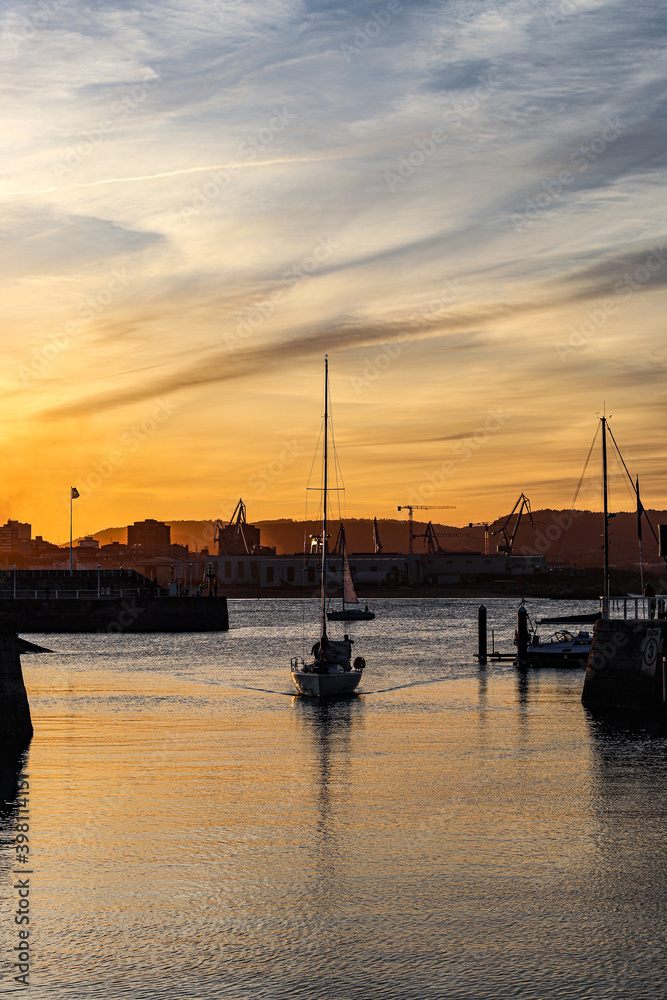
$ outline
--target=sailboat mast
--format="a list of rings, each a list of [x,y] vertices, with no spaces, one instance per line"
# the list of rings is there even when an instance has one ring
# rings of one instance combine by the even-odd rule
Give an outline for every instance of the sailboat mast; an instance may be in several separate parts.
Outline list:
[[[636,484],[635,488],[636,492],[637,510],[637,526],[639,550],[640,576],[640,584],[641,592],[643,595],[644,589],[643,556],[642,551],[642,514],[643,510],[640,498],[639,483],[638,476],[636,476]]]
[[[325,588],[327,565],[327,519],[328,511],[327,507],[328,493],[328,402],[329,398],[328,379],[328,356],[325,356],[325,399],[324,422],[324,446],[323,459],[324,463],[323,480],[323,510],[322,545],[321,598],[321,620],[322,636],[326,637],[326,595]]]
[[[607,445],[606,434],[607,426],[606,415],[601,418],[602,426],[602,448],[603,470],[603,500],[604,522],[604,543],[603,547],[604,555],[603,612],[603,616],[605,619],[608,615],[610,592],[609,569],[609,525],[608,502]]]

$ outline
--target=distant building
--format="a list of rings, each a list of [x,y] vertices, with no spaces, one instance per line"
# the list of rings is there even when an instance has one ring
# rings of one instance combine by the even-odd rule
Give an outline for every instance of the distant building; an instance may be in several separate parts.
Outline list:
[[[102,560],[109,565],[119,566],[123,564],[123,559],[127,559],[130,553],[129,547],[117,541],[113,541],[100,547],[99,553]]]
[[[9,519],[5,525],[0,527],[0,553],[13,552],[18,552],[24,550],[29,550],[29,544],[31,540],[31,526],[32,525]]]
[[[395,553],[349,553],[350,569],[354,582],[362,587],[420,585],[433,586],[500,577],[504,578],[544,571],[547,564],[543,556],[509,556],[502,554],[486,555],[477,551],[445,553],[441,556],[399,554]],[[242,556],[232,555],[206,556],[207,571],[215,574],[222,585],[264,588],[291,587],[319,587],[321,575],[321,558],[315,553],[305,562],[302,554],[282,555],[260,553]],[[343,564],[340,556],[330,553],[328,561],[328,578],[334,586],[342,585]]]
[[[303,554],[281,555],[269,554],[257,554],[242,556],[209,556],[206,560],[207,571],[216,574],[222,585],[276,588],[281,587],[319,587],[321,575],[321,559],[316,555],[305,562]],[[350,569],[355,583],[373,585],[402,585],[419,578],[419,556],[392,554],[349,554]],[[328,564],[328,579],[334,584],[341,585],[343,565],[340,557],[330,556]]]
[[[91,536],[87,536],[78,540],[77,547],[81,548],[92,549],[99,549],[100,544],[98,540]]]
[[[163,550],[168,549],[171,543],[170,526],[162,522],[152,519],[147,519],[143,521],[137,522],[127,528],[127,544],[131,549],[140,548],[144,553],[161,554]]]
[[[62,552],[61,547],[53,543],[44,540],[43,536],[39,535],[32,541],[33,553],[36,557],[53,556],[56,560]]]

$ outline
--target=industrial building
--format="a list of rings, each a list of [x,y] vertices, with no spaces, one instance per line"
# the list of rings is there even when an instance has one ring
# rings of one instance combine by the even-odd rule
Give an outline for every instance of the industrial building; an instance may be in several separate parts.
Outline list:
[[[356,586],[374,589],[378,587],[453,584],[482,577],[494,577],[523,575],[546,570],[546,561],[544,555],[513,556],[502,554],[485,555],[479,552],[458,552],[441,555],[376,553],[349,554],[350,571]],[[268,588],[292,587],[297,588],[320,587],[321,562],[315,555],[306,560],[302,554],[280,555],[274,554],[259,554],[208,556],[207,562],[208,572],[218,577],[221,586]],[[329,578],[334,587],[342,584],[342,560],[333,556],[328,561]]]

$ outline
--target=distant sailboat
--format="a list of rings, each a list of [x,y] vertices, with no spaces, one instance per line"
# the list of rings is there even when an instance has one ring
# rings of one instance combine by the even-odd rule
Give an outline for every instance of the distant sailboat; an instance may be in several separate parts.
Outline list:
[[[321,548],[322,556],[320,602],[321,637],[312,648],[313,659],[307,663],[295,656],[291,658],[291,676],[297,691],[302,695],[318,698],[334,697],[352,692],[359,684],[365,664],[363,657],[357,657],[351,665],[352,641],[346,634],[343,640],[331,640],[327,634],[326,589],[327,565],[328,497],[328,454],[329,408],[328,360],[325,357],[325,409],[324,416],[323,509]]]
[[[356,607],[358,600],[351,573],[346,548],[346,543],[344,526],[341,524],[340,534],[343,563],[343,601],[341,610],[328,610],[327,615],[328,621],[347,621],[370,620],[374,619],[375,615],[367,606],[363,609]]]

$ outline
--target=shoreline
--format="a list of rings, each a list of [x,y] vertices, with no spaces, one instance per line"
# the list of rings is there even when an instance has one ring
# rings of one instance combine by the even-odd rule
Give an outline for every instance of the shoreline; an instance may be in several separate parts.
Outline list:
[[[565,569],[514,577],[479,577],[454,583],[403,585],[366,586],[362,584],[357,586],[359,605],[385,598],[394,599],[412,598],[429,599],[485,599],[500,598],[598,601],[602,593],[602,574],[597,568],[579,571]],[[319,599],[319,588],[286,586],[261,588],[252,586],[234,587],[225,586],[222,591],[229,600],[244,599]],[[638,596],[640,591],[639,573],[629,570],[613,570],[611,597]],[[656,574],[645,574],[644,582],[653,584],[656,593],[664,592],[664,586]],[[326,595],[330,601],[339,602],[342,598],[342,591],[336,588]]]
[[[385,599],[477,599],[481,600],[509,598],[524,599],[574,600],[597,601],[600,597],[600,593],[584,588],[579,592],[563,592],[556,589],[551,592],[537,591],[524,587],[514,587],[498,588],[479,586],[442,588],[426,587],[402,588],[368,592],[359,598],[359,606],[363,608],[366,603],[370,605],[373,601]],[[286,590],[281,588],[256,590],[252,588],[226,590],[225,595],[228,601],[243,600],[319,600],[319,595],[307,588],[297,588]],[[330,599],[334,602],[340,601],[340,595],[332,595]]]

